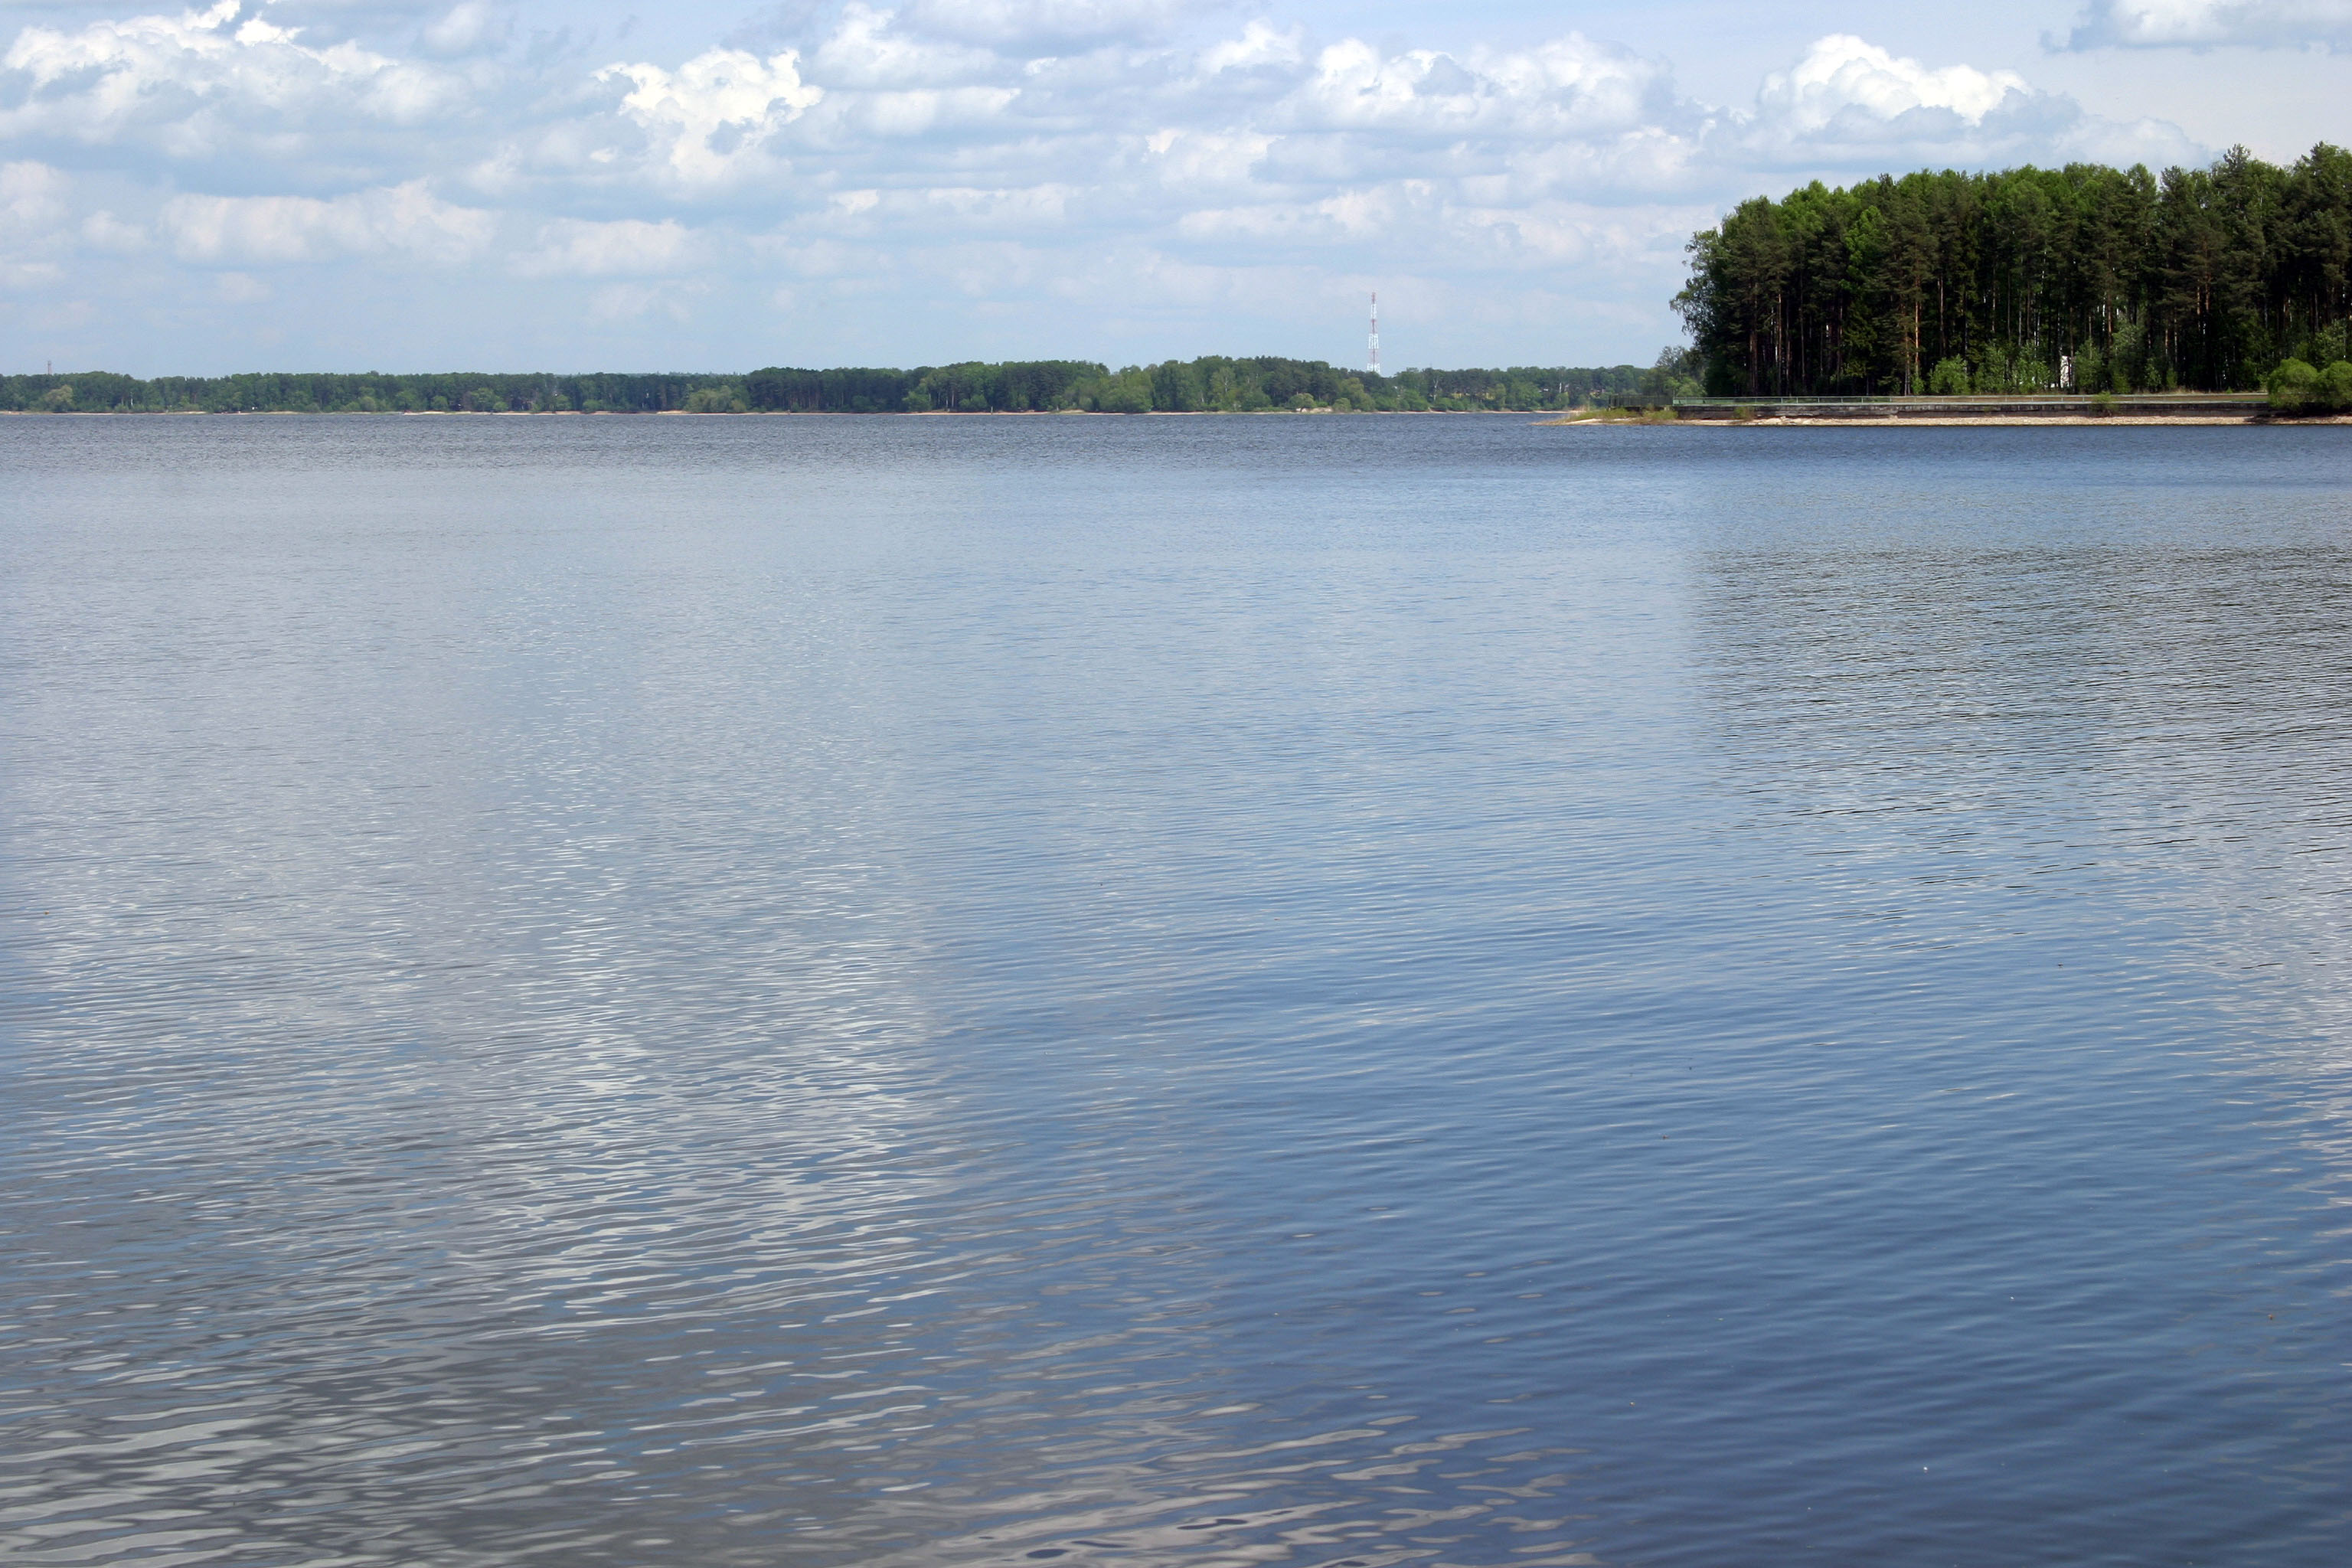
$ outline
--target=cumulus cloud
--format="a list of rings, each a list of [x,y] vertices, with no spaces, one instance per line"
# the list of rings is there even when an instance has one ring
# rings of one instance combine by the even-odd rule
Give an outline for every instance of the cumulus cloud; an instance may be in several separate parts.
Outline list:
[[[1525,139],[1576,137],[1628,131],[1653,116],[1675,112],[1664,68],[1625,50],[1573,35],[1523,51],[1475,51],[1463,59],[1438,51],[1414,50],[1385,57],[1370,44],[1350,39],[1320,50],[1311,73],[1288,97],[1280,118],[1319,129],[1376,131],[1448,139],[1469,135]]]
[[[676,179],[688,184],[705,184],[727,179],[757,157],[776,132],[824,97],[822,89],[801,81],[796,53],[787,50],[764,60],[744,50],[715,49],[691,58],[673,72],[651,64],[614,65],[599,73],[600,79],[624,78],[634,85],[621,101],[622,111],[654,138],[661,158]]]
[[[5,220],[5,233],[22,237],[49,230],[63,221],[68,210],[65,196],[68,180],[61,171],[36,161],[0,163],[0,217]]]
[[[1817,133],[1842,123],[1890,124],[1917,110],[1940,111],[1966,124],[1977,125],[2012,97],[2025,97],[2030,90],[2022,78],[2011,71],[1981,72],[1963,64],[1932,69],[1850,35],[1832,35],[1818,40],[1790,71],[1768,75],[1758,100],[1764,118],[1794,131]]]
[[[434,195],[422,180],[363,192],[327,200],[290,196],[235,197],[185,195],[170,198],[161,208],[161,226],[180,259],[205,263],[284,264],[374,255],[449,263],[467,260],[487,249],[496,226],[495,214],[447,204]]]
[[[598,289],[589,300],[586,315],[590,321],[604,323],[633,321],[656,312],[681,325],[692,319],[694,301],[709,291],[707,284],[690,281],[676,282],[614,284]]]
[[[142,226],[118,218],[112,212],[102,209],[90,213],[79,226],[80,237],[90,248],[104,252],[128,253],[146,249],[150,242],[149,233]]]
[[[1245,73],[1297,67],[1305,58],[1305,28],[1299,26],[1282,30],[1263,20],[1254,20],[1235,37],[1221,40],[1199,53],[1197,75],[1198,79],[1213,79],[1228,72]]]
[[[2196,157],[2200,152],[2178,128],[2152,121],[2121,124],[2088,115],[2070,98],[2035,90],[2014,71],[1982,71],[1964,64],[1931,68],[1850,35],[1832,35],[1815,41],[1790,70],[1769,73],[1736,139],[1749,153],[1786,163],[1852,163],[1874,158],[1891,169],[1920,162],[1978,165],[2096,156],[2126,163]]]
[[[564,219],[541,226],[534,247],[516,258],[515,270],[524,277],[646,275],[674,272],[688,263],[694,248],[694,236],[674,219],[656,223],[633,219],[597,222]]]
[[[27,26],[0,58],[0,82],[14,78],[16,100],[0,109],[0,142],[48,141],[89,145],[140,144],[176,159],[199,158],[240,149],[281,160],[354,122],[410,126],[451,107],[464,96],[464,84],[425,62],[398,60],[348,41],[317,48],[305,46],[295,32],[245,14],[240,0],[222,0],[209,9],[97,22],[75,31]]]
[[[910,0],[903,13],[912,26],[932,34],[1003,49],[1053,52],[1096,47],[1116,42],[1142,42],[1160,36],[1185,8],[1178,0]]]
[[[906,26],[897,14],[852,2],[845,10],[837,27],[811,56],[811,68],[822,79],[843,88],[901,91],[910,89],[947,87],[1001,77],[1023,58],[1020,50],[1009,54]]]
[[[70,218],[69,180],[62,171],[35,161],[0,162],[0,289],[12,291],[41,289],[61,280],[65,270],[55,258],[70,240],[66,226]]]
[[[470,268],[436,300],[506,289],[513,310],[576,326],[685,325],[772,310],[782,272],[797,323],[860,322],[889,342],[944,297],[979,300],[950,330],[995,312],[1051,332],[1014,353],[1066,347],[1078,310],[1134,317],[1183,300],[1280,322],[1317,287],[1446,301],[1467,320],[1482,300],[1536,300],[1568,278],[1600,318],[1666,321],[1685,238],[1728,201],[1800,178],[2093,156],[2166,162],[2200,156],[2172,127],[2104,121],[2013,72],[1907,58],[1844,33],[1790,48],[1745,106],[1712,107],[1679,88],[1669,62],[1580,32],[1517,45],[1450,48],[1318,33],[1306,14],[1175,0],[934,0],[809,5],[725,47],[542,47],[520,41],[511,0],[286,5],[226,0],[203,9],[21,28],[0,57],[0,237],[18,278],[49,278],[75,254],[135,271],[176,262],[268,278],[217,289],[268,288],[283,310],[335,285],[300,282],[299,268]]]
[[[39,289],[62,281],[65,276],[64,269],[55,262],[23,259],[5,249],[0,249],[0,289],[12,292]]]
[[[488,0],[462,0],[426,26],[419,35],[419,41],[426,53],[438,58],[452,58],[495,50],[505,44],[513,32],[512,18]]]
[[[2352,0],[2092,0],[2066,40],[2067,47],[2206,48],[2229,45],[2339,50],[2352,49]]]
[[[1254,131],[1204,131],[1171,127],[1155,132],[1145,139],[1144,146],[1154,161],[1151,166],[1160,183],[1177,193],[1207,195],[1244,191],[1276,139],[1270,133]]]

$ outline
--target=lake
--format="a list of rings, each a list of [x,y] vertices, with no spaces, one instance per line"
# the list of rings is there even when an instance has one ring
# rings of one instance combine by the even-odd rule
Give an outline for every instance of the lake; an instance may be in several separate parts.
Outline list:
[[[0,435],[0,1556],[20,1564],[2334,1564],[2352,1530],[2352,429],[1544,429],[1517,416],[1213,418],[16,418]]]

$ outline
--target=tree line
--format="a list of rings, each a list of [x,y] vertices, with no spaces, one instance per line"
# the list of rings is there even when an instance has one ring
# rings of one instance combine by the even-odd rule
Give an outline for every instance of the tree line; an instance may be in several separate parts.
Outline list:
[[[1781,198],[1751,198],[1690,242],[1688,281],[1675,301],[1689,329],[1706,391],[1720,396],[2027,391],[2067,384],[2077,391],[2255,390],[2286,360],[2324,367],[2346,360],[2352,290],[2352,153],[2324,142],[2287,168],[2234,149],[2207,168],[2021,167],[1991,174],[1918,172],[1832,189],[1817,181]]]
[[[234,413],[584,412],[591,413],[1250,412],[1307,408],[1369,412],[1551,410],[1665,393],[1664,371],[1633,366],[1407,370],[1391,377],[1284,357],[1208,357],[1113,369],[1097,363],[1067,361],[973,363],[913,369],[770,367],[745,374],[561,375],[546,374],[254,374],[209,378],[169,376],[143,379],[103,372],[0,377],[0,410],[21,412]]]

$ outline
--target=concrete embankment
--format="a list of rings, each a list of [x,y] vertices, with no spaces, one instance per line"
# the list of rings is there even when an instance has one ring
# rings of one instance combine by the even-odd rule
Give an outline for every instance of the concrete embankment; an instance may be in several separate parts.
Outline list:
[[[2256,393],[2087,396],[2064,395],[1898,398],[1878,400],[1796,399],[1706,399],[1677,402],[1674,413],[1678,421],[1752,422],[1824,424],[2074,423],[2079,421],[2216,423],[2248,423],[2272,417],[2265,395]]]

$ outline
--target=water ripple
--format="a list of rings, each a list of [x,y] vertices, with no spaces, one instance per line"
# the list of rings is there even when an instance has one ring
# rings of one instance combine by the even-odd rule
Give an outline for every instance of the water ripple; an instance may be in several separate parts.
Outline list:
[[[1450,420],[1,421],[0,752],[0,1556],[29,1564],[1299,1564],[2333,1562],[2348,1524],[2346,990],[2351,453],[2340,431],[1600,431]]]

